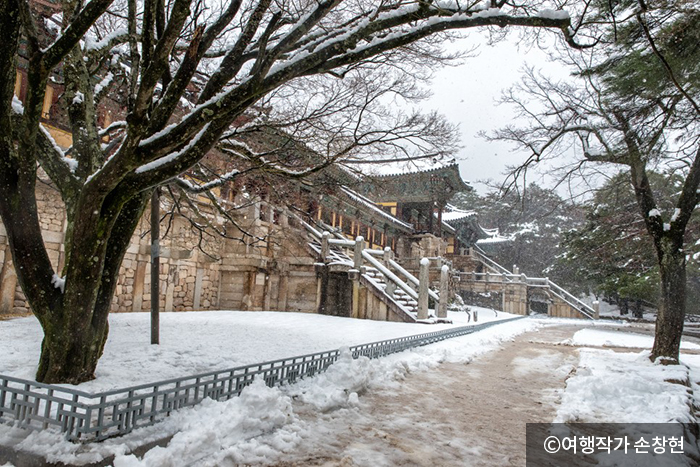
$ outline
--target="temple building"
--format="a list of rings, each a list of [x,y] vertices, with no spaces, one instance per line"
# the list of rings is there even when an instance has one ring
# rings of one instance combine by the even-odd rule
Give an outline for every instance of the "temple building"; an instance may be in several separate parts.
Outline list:
[[[549,300],[548,313],[558,316],[588,316],[589,312],[571,298],[548,284],[530,282],[493,263],[475,244],[494,235],[479,225],[477,213],[457,209],[449,203],[456,193],[473,190],[461,177],[457,163],[433,161],[421,169],[394,170],[380,175],[359,175],[334,164],[298,180],[273,171],[257,170],[255,164],[227,153],[224,147],[209,152],[201,164],[210,173],[237,172],[243,174],[212,189],[209,195],[188,195],[179,184],[170,181],[160,197],[162,245],[160,277],[150,278],[151,247],[149,239],[151,213],[147,211],[133,235],[122,265],[112,305],[114,312],[147,311],[151,305],[150,284],[154,279],[160,283],[158,302],[164,311],[219,310],[268,310],[323,313],[349,317],[410,322],[431,322],[444,318],[447,305],[458,294],[469,303],[481,304],[481,298],[489,296],[489,306],[519,314],[529,313],[530,291],[537,289],[540,302]],[[265,155],[266,161],[289,170],[305,170],[324,161],[313,150],[278,129],[265,127],[235,136],[241,146]],[[38,209],[45,246],[55,271],[60,271],[65,263],[66,211],[59,192],[42,172],[37,188]],[[42,125],[61,151],[73,145],[61,80],[49,80],[42,109]],[[0,223],[0,315],[27,314],[31,311],[16,278],[6,231]],[[101,129],[124,117],[126,105],[123,93],[115,92],[98,100],[96,115]],[[56,7],[50,2],[35,0],[32,7],[45,10],[41,41],[47,42],[60,31],[50,23]],[[26,58],[19,56],[14,94],[23,103],[27,90]],[[197,171],[189,171],[178,181],[182,184],[199,184]],[[102,140],[106,157],[116,139],[105,133]]]

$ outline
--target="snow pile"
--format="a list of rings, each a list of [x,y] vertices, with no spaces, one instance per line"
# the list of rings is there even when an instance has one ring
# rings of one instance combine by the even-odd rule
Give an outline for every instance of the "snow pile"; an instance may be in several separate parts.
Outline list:
[[[180,426],[180,432],[174,435],[166,448],[158,447],[152,449],[140,460],[134,455],[119,456],[115,459],[114,467],[173,466],[187,465],[203,461],[214,454],[214,458],[206,462],[216,466],[216,458],[225,457],[242,444],[251,447],[251,440],[256,437],[271,432],[288,424],[292,418],[292,407],[290,398],[277,389],[268,388],[262,380],[256,380],[242,392],[240,397],[223,402],[218,402],[208,399],[188,410],[175,413],[167,423]],[[279,437],[279,448],[295,443],[293,432],[282,431]],[[264,449],[259,451],[252,449],[252,455],[246,458],[244,462],[260,462],[266,459]],[[217,447],[212,453],[211,446]]]
[[[314,378],[307,378],[292,386],[285,388],[290,395],[302,403],[310,405],[321,411],[325,411],[356,404],[358,400],[358,394],[363,392],[369,387],[376,366],[366,357],[353,358],[348,347],[341,349],[339,359],[325,372]]]
[[[567,345],[583,345],[613,347],[638,348],[646,348],[651,349],[653,345],[654,337],[649,335],[634,333],[624,333],[591,329],[582,329],[574,334],[572,338],[561,343]],[[688,342],[681,342],[681,349],[691,350],[696,350],[700,349],[700,345]]]
[[[581,349],[579,365],[575,375],[569,379],[555,421],[559,423],[569,422],[592,423],[648,423],[695,422],[690,410],[692,400],[687,387],[670,381],[688,381],[688,369],[680,365],[664,365],[652,363],[649,359],[649,352],[633,353],[618,353],[608,350]]]

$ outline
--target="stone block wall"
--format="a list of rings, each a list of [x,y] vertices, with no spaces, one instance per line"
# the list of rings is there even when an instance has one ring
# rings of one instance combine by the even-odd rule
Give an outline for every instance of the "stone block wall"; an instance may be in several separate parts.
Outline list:
[[[253,204],[247,209],[235,213],[241,220],[242,230],[228,231],[230,238],[207,234],[200,238],[200,232],[184,217],[176,215],[161,222],[161,233],[166,235],[161,240],[160,276],[160,310],[168,311],[215,310],[213,309],[316,311],[316,281],[313,267],[314,259],[309,254],[304,233],[296,226],[290,226],[288,219],[279,213],[276,225],[260,220],[260,204]],[[121,267],[112,306],[113,312],[134,312],[150,310],[151,293],[150,212],[147,211],[133,235]],[[36,186],[40,221],[47,251],[55,270],[60,272],[64,259],[65,209],[58,193],[50,185],[41,182]],[[4,227],[0,224],[0,315],[23,315],[31,312],[17,281]]]

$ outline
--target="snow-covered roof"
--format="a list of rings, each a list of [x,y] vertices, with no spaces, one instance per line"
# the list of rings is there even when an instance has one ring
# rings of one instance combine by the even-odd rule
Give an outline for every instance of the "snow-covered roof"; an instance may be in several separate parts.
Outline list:
[[[510,242],[514,239],[511,237],[507,237],[501,236],[497,234],[497,235],[483,239],[481,239],[476,242],[479,245],[492,244]]]
[[[349,188],[344,186],[339,187],[343,193],[354,202],[359,204],[366,208],[370,209],[373,213],[381,217],[392,224],[397,225],[409,230],[413,230],[413,226],[407,223],[402,221],[380,208],[371,200]]]
[[[453,222],[457,222],[461,220],[475,217],[478,214],[474,211],[454,210],[453,211],[443,212],[442,216],[442,220],[448,223]]]
[[[399,162],[388,162],[380,164],[373,164],[371,163],[365,164],[360,163],[352,165],[365,174],[372,176],[392,176],[423,172],[445,168],[456,164],[455,158],[428,158],[424,159]]]

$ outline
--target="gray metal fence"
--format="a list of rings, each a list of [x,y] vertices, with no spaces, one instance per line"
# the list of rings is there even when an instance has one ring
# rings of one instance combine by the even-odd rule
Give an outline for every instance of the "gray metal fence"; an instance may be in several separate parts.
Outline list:
[[[252,383],[255,378],[262,378],[269,387],[293,383],[301,378],[311,376],[324,371],[339,358],[340,350],[334,350],[217,371],[93,394],[60,386],[44,384],[8,376],[0,375],[0,421],[14,423],[27,428],[61,430],[70,440],[97,441],[127,433],[137,428],[153,424],[180,408],[196,405],[204,399],[226,400],[239,395],[244,387]],[[519,318],[504,320],[404,337],[350,347],[353,358],[361,356],[376,358],[405,350],[472,333],[479,330]]]

